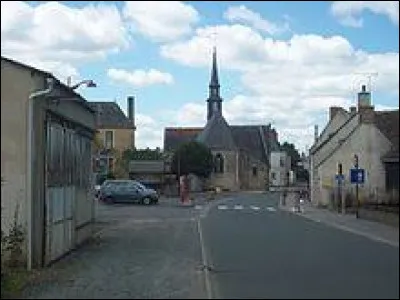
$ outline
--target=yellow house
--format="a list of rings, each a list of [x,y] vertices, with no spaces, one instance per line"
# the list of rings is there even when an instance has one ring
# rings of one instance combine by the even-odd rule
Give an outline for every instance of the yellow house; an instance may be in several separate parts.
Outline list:
[[[115,162],[119,155],[121,155],[124,150],[135,147],[135,135],[134,106],[134,97],[127,97],[128,111],[128,115],[127,117],[117,103],[113,102],[90,102],[91,106],[96,112],[96,130],[97,128],[95,151],[93,159],[95,169],[95,173],[104,174],[115,171]]]

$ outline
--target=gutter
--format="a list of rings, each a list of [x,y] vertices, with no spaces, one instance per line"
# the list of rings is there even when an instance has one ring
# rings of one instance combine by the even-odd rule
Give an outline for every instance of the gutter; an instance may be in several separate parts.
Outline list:
[[[32,191],[33,191],[33,182],[35,159],[35,145],[36,141],[34,129],[34,117],[35,99],[46,96],[53,91],[55,80],[51,77],[47,77],[46,80],[48,86],[45,90],[41,90],[33,92],[29,95],[28,102],[27,139],[27,180],[26,178],[27,192],[26,194],[27,198],[27,205],[28,215],[27,213],[28,238],[27,253],[28,251],[27,266],[28,270],[32,269],[34,264],[34,260],[33,256],[34,252],[34,239],[35,229],[32,222],[37,222],[35,216],[34,216]]]

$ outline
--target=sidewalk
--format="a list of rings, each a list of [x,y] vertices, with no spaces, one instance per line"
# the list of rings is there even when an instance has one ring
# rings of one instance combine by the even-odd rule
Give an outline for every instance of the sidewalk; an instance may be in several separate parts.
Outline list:
[[[289,211],[305,218],[347,231],[356,234],[364,236],[373,240],[383,242],[392,246],[399,247],[399,228],[394,227],[379,223],[362,219],[358,219],[355,215],[348,214],[344,215],[339,213],[333,212],[326,209],[318,208],[314,206],[309,202],[302,203],[301,208],[301,212],[293,212],[293,203],[290,198],[285,205],[280,204],[280,209]]]

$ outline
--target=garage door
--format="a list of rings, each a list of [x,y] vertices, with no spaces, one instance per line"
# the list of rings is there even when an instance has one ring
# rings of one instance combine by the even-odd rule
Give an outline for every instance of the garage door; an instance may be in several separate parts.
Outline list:
[[[62,256],[75,247],[75,235],[77,223],[77,210],[79,198],[78,195],[86,195],[90,189],[91,149],[91,141],[89,137],[79,133],[82,132],[76,125],[62,120],[52,115],[48,115],[46,123],[46,174],[45,225],[45,246],[44,261],[46,265]],[[91,215],[90,206],[86,214],[90,220]],[[85,210],[81,214],[85,215]]]

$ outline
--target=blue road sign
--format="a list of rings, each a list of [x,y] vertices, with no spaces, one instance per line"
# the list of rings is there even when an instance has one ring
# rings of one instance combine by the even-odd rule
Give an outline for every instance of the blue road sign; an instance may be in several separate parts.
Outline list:
[[[343,183],[343,182],[345,178],[343,174],[336,174],[335,176],[335,180],[339,183]]]
[[[363,169],[350,169],[350,182],[354,184],[363,184],[365,181],[365,170]]]

